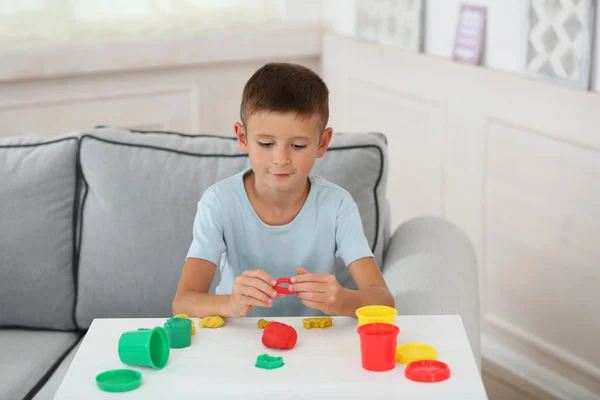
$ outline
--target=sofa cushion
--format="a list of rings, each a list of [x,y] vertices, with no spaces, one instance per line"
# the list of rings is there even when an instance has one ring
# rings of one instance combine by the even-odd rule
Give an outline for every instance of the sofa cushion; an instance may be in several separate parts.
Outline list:
[[[235,140],[206,137],[188,137],[172,134],[145,134],[107,128],[82,136],[80,157],[82,175],[86,182],[81,213],[81,241],[79,251],[79,276],[76,320],[80,327],[87,328],[95,317],[163,317],[171,314],[171,306],[188,249],[192,239],[192,226],[198,201],[205,190],[216,181],[223,179],[248,166],[247,156],[240,151]]]
[[[77,137],[68,136],[51,139],[23,137],[0,139],[0,326],[15,326],[60,329],[74,329],[73,312],[75,299],[73,257],[74,217],[76,197],[76,160],[78,144]]]
[[[68,353],[53,372],[47,381],[42,381],[43,385],[33,398],[33,400],[52,400],[57,392],[83,340],[79,340],[75,346]]]
[[[0,399],[23,399],[26,395],[35,393],[39,389],[38,384],[45,382],[46,374],[51,374],[78,341],[80,337],[80,333],[65,332],[24,330],[2,329],[0,333],[0,352],[2,356],[0,364]]]
[[[248,157],[240,151],[235,138],[184,135],[173,133],[140,133],[110,128],[100,128],[82,137],[80,155],[82,176],[86,182],[81,213],[81,241],[79,251],[79,274],[76,319],[80,327],[87,328],[95,317],[163,317],[171,314],[171,304],[192,237],[192,226],[198,200],[209,186],[248,167]],[[368,240],[381,263],[386,228],[385,203],[386,180],[385,141],[381,134],[335,135],[329,152],[315,164],[314,171],[349,190],[359,207]],[[211,291],[221,279],[217,272]],[[338,267],[342,275],[346,272],[343,267]]]

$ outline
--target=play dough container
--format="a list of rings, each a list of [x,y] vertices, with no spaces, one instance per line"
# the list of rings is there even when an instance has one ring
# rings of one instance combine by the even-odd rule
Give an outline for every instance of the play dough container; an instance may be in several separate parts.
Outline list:
[[[164,325],[164,329],[168,337],[170,346],[172,348],[183,348],[187,347],[191,345],[191,327],[193,324],[191,320],[186,318],[170,318]]]
[[[366,324],[373,323],[379,323],[394,324],[397,314],[397,310],[391,307],[385,306],[366,306],[360,308],[356,310],[356,315],[358,318],[358,322],[359,326]]]
[[[361,358],[363,368],[370,371],[385,371],[393,369],[396,364],[396,341],[400,330],[396,325],[381,323],[371,323],[359,326],[357,331],[360,336]]]
[[[118,344],[118,352],[120,360],[127,365],[136,366],[151,367],[158,370],[162,369],[167,363],[170,353],[170,347],[168,338],[165,330],[161,327],[157,327],[153,329],[139,329],[136,331],[126,332],[121,335]]]

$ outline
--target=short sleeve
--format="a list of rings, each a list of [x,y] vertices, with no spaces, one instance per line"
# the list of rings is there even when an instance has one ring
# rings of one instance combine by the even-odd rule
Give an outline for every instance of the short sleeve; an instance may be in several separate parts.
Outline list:
[[[358,208],[351,196],[347,194],[343,197],[338,211],[336,223],[336,252],[335,256],[343,260],[347,267],[353,262],[361,258],[370,257],[374,256],[365,237],[361,219]]]
[[[193,239],[186,258],[201,258],[214,264],[218,267],[223,253],[225,252],[224,229],[224,224],[222,215],[217,200],[212,192],[206,192],[198,203],[197,210],[193,226]]]

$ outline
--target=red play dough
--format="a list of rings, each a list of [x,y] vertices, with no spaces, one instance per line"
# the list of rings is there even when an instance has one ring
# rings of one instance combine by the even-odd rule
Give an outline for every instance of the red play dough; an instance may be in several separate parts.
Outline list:
[[[295,346],[297,339],[297,333],[295,329],[288,325],[277,322],[270,322],[264,329],[262,338],[262,342],[267,348],[290,349]]]

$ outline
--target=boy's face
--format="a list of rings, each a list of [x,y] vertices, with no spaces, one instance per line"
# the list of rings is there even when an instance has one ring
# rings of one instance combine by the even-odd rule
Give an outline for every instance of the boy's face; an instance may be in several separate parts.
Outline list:
[[[255,174],[257,184],[264,185],[273,191],[282,192],[303,188],[306,184],[306,179],[311,170],[316,159],[322,157],[326,151],[332,136],[332,128],[327,128],[324,132],[320,132],[320,122],[318,116],[314,115],[309,118],[302,118],[293,113],[280,113],[264,111],[259,111],[249,117],[245,128],[237,122],[234,127],[241,150],[249,155],[250,163]]]

